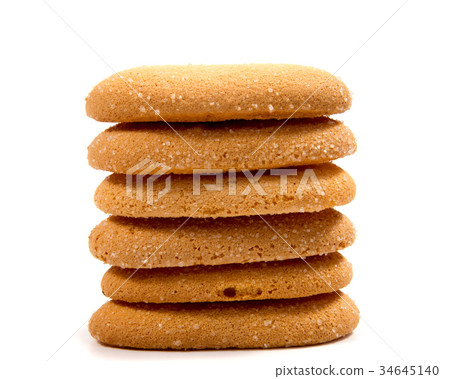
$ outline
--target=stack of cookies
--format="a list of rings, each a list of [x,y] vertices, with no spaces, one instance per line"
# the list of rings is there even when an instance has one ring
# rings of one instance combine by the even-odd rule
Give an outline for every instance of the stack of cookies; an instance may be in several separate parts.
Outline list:
[[[308,345],[330,341],[351,333],[358,324],[359,312],[352,300],[340,291],[352,279],[352,266],[339,252],[353,243],[356,233],[348,218],[332,207],[348,204],[355,197],[355,185],[349,174],[329,161],[352,154],[357,149],[354,135],[343,123],[326,117],[350,109],[351,95],[343,82],[323,70],[295,65],[203,65],[139,67],[115,74],[98,84],[87,97],[87,115],[99,121],[118,122],[95,138],[88,149],[89,165],[113,173],[100,184],[95,194],[96,206],[111,216],[94,228],[89,239],[90,251],[95,257],[112,266],[105,274],[101,284],[103,293],[111,299],[92,316],[88,327],[93,337],[106,345],[148,349],[265,348]]]

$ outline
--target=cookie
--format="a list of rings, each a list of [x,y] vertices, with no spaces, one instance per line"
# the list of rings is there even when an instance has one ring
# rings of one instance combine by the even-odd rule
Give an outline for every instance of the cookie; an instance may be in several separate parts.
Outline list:
[[[343,82],[326,71],[310,67],[287,64],[245,64],[241,65],[222,65],[144,66],[123,71],[104,80],[94,87],[86,99],[86,114],[98,121],[115,122],[131,122],[154,121],[181,122],[222,121],[234,119],[276,119],[314,117],[342,113],[351,107],[351,94]]]
[[[341,122],[322,117],[314,119],[289,119],[281,128],[282,122],[278,120],[233,121],[212,123],[172,123],[176,133],[165,123],[141,123],[119,124],[108,129],[95,138],[88,149],[88,160],[90,165],[97,169],[126,174],[145,159],[158,167],[167,167],[166,173],[192,173],[194,169],[201,169],[204,173],[216,169],[228,170],[233,169],[239,171],[243,169],[251,170],[323,163],[352,154],[356,151],[356,141],[352,131]]]
[[[125,268],[175,267],[201,265],[221,265],[225,264],[283,260],[322,254],[341,250],[351,245],[355,239],[355,230],[350,220],[344,215],[333,209],[328,209],[318,212],[263,216],[266,223],[258,216],[209,219],[190,219],[182,225],[184,219],[172,218],[160,218],[138,219],[112,216],[102,222],[93,229],[89,238],[89,247],[93,256],[108,264]]]
[[[174,349],[178,350],[197,349],[256,348],[267,348],[311,345],[330,341],[351,333],[359,323],[359,312],[353,301],[339,291],[304,298],[277,300],[248,301],[238,302],[175,304],[129,303],[118,301],[110,301],[103,305],[92,317],[89,323],[89,331],[94,338],[106,345],[144,349]]]
[[[94,200],[98,208],[108,214],[130,217],[186,217],[203,218],[230,217],[261,214],[277,214],[297,212],[313,212],[349,203],[355,196],[355,183],[348,173],[330,162],[318,165],[285,169],[259,170],[255,172],[245,171],[241,173],[195,176],[174,174],[158,176],[135,177],[123,174],[112,174],[101,183],[95,193]]]
[[[132,269],[123,269],[119,267],[111,267],[103,277],[101,285],[104,295],[114,300],[119,300],[131,302],[170,303],[205,302],[238,301],[272,299],[283,299],[305,297],[340,289],[348,285],[352,277],[352,266],[340,253],[331,253],[323,256],[315,256],[302,259],[298,258],[276,262],[268,262],[211,266],[196,266],[177,268]]]

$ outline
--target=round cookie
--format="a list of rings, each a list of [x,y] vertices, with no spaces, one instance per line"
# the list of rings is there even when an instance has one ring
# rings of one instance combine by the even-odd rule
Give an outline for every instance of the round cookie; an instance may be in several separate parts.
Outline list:
[[[144,66],[123,71],[107,78],[94,87],[86,99],[86,114],[98,121],[117,122],[167,121],[172,122],[223,121],[233,119],[276,119],[312,117],[342,113],[351,107],[351,94],[343,82],[328,72],[316,68],[289,64],[242,64],[240,65],[200,65]]]
[[[355,230],[350,220],[335,209],[327,209],[320,212],[273,215],[264,216],[264,220],[282,237],[284,241],[258,216],[209,219],[190,219],[182,225],[183,220],[175,218],[158,218],[140,219],[112,216],[103,221],[92,230],[89,239],[89,247],[93,256],[108,264],[125,268],[140,268],[173,267],[204,265],[217,265],[293,259],[298,258],[298,254],[303,257],[341,250],[351,245],[355,239]]]
[[[290,119],[280,128],[282,121],[272,120],[233,121],[210,123],[175,123],[171,125],[177,133],[163,122],[119,124],[108,129],[95,138],[88,149],[88,160],[90,165],[97,169],[126,174],[135,167],[145,160],[154,164],[158,167],[167,167],[165,173],[178,173],[185,174],[192,173],[194,169],[201,169],[204,173],[216,169],[241,171],[243,169],[251,170],[323,163],[352,154],[356,151],[356,140],[351,130],[341,122],[324,117],[313,119]]]
[[[129,302],[170,303],[237,301],[272,299],[283,299],[305,297],[341,289],[350,283],[352,276],[352,266],[340,253],[331,253],[326,255],[272,262],[221,265],[217,266],[196,266],[177,268],[131,269],[123,269],[119,267],[111,267],[104,275],[101,283],[103,294],[111,299]]]
[[[291,168],[293,175],[286,176],[289,169],[261,170],[254,172],[246,171],[235,174],[235,178],[229,174],[205,175],[194,178],[193,175],[179,175],[175,174],[145,177],[120,174],[112,174],[101,183],[95,193],[94,200],[97,207],[108,214],[130,217],[187,217],[202,218],[231,217],[260,214],[279,214],[297,212],[311,212],[346,204],[353,200],[356,190],[354,181],[349,174],[334,164],[326,163],[318,165]]]
[[[305,298],[277,300],[248,301],[242,302],[174,304],[132,303],[117,301],[107,302],[93,315],[89,323],[89,331],[94,338],[106,345],[144,349],[174,349],[178,350],[195,349],[258,348],[267,348],[311,345],[330,341],[351,333],[359,323],[359,312],[353,301],[339,291]]]

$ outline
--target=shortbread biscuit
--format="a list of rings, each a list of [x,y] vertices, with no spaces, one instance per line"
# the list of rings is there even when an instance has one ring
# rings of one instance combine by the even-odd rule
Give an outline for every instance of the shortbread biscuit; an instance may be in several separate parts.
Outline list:
[[[341,113],[349,109],[351,105],[351,94],[343,82],[328,72],[311,67],[287,64],[244,64],[242,65],[222,65],[144,66],[123,71],[104,80],[94,87],[86,99],[86,109],[87,115],[99,121],[116,122],[158,121],[177,122],[222,121],[233,119],[284,119],[292,116],[296,118],[311,117]]]
[[[147,162],[143,169],[154,163],[155,168],[168,167],[163,173],[192,173],[194,169],[201,169],[203,173],[216,169],[228,170],[233,169],[239,171],[243,169],[251,170],[323,163],[352,154],[356,151],[356,141],[352,131],[341,122],[322,117],[314,119],[290,119],[283,125],[283,121],[275,120],[234,121],[211,123],[175,123],[171,125],[174,130],[164,123],[139,123],[119,124],[108,129],[95,138],[88,149],[88,161],[93,168],[119,173],[138,173],[139,169],[135,169],[143,160]]]
[[[258,216],[209,219],[190,219],[186,222],[178,218],[158,218],[140,219],[112,216],[102,222],[94,228],[89,237],[89,247],[93,256],[110,265],[130,268],[178,267],[200,265],[221,265],[225,264],[283,260],[322,254],[341,250],[351,245],[355,239],[355,230],[350,220],[344,215],[333,209],[327,209],[320,212],[304,213],[294,213],[282,215],[266,215],[263,220]]]
[[[101,285],[104,295],[114,300],[120,300],[128,302],[173,303],[202,302],[235,301],[273,299],[283,299],[305,297],[341,289],[350,283],[352,276],[352,266],[340,253],[331,253],[327,255],[293,259],[276,262],[268,262],[211,266],[197,266],[177,268],[129,269],[123,269],[119,267],[112,267],[104,274]]]
[[[297,212],[313,212],[349,203],[355,196],[355,183],[348,173],[330,162],[318,165],[291,168],[293,175],[287,176],[287,169],[249,171],[235,174],[235,179],[228,174],[198,176],[196,181],[193,175],[183,175],[171,174],[156,178],[155,176],[137,177],[128,176],[129,184],[127,186],[127,174],[112,174],[99,185],[94,196],[95,203],[99,209],[109,214],[130,217],[192,217],[196,218],[213,217],[229,217],[251,215],[279,214]],[[222,177],[224,183],[220,183]],[[280,173],[284,175],[284,180]]]
[[[266,348],[311,345],[330,341],[351,333],[359,323],[359,312],[353,301],[339,291],[305,298],[278,300],[270,300],[235,302],[176,304],[129,303],[118,301],[110,301],[103,305],[92,317],[89,323],[89,331],[94,338],[107,345],[145,349],[174,349],[178,350],[195,349],[258,348]]]

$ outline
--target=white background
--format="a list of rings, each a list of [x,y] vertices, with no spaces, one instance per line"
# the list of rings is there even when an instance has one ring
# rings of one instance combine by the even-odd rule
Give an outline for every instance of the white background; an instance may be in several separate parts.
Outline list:
[[[1,57],[1,219],[2,289],[1,328],[2,370],[10,370],[10,377],[28,372],[33,378],[88,375],[156,377],[274,378],[275,366],[346,366],[377,370],[378,365],[440,365],[441,377],[449,377],[448,279],[449,263],[449,120],[447,114],[450,99],[448,2],[411,0],[393,15],[404,1],[315,1],[269,2],[225,1],[221,2],[71,1],[48,0],[48,4],[66,21],[68,26],[43,1],[1,2],[0,19],[2,42]],[[359,233],[357,243],[343,253],[354,264],[354,279],[347,291],[361,309],[362,321],[354,334],[339,342],[314,347],[268,350],[185,352],[155,352],[112,349],[100,346],[89,336],[85,322],[105,300],[98,284],[107,267],[90,256],[86,240],[91,228],[105,217],[92,203],[93,192],[105,174],[89,168],[86,158],[86,145],[107,126],[85,117],[84,98],[95,84],[114,71],[144,64],[245,63],[253,62],[296,63],[321,67],[342,77],[355,95],[352,110],[340,116],[358,137],[359,149],[355,155],[337,162],[355,177],[359,189],[355,201],[341,210],[354,221]]]

